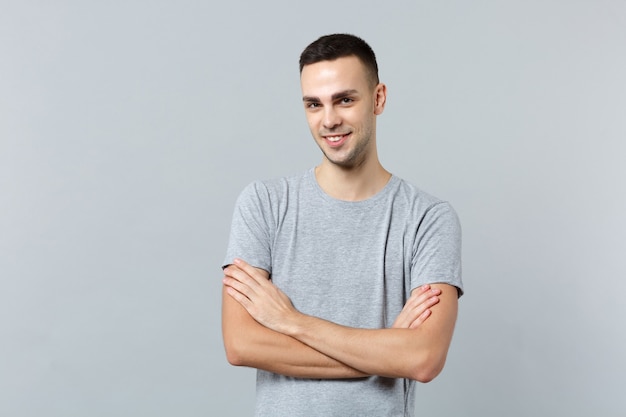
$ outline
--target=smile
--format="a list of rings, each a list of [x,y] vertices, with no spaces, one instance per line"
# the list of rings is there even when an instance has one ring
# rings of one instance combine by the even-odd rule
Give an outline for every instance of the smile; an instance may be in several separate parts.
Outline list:
[[[348,134],[337,135],[333,135],[323,136],[324,140],[332,147],[338,147],[342,145],[346,140],[349,137],[350,133],[346,133]]]
[[[337,142],[343,138],[343,135],[339,136],[327,136],[326,139],[332,142]]]

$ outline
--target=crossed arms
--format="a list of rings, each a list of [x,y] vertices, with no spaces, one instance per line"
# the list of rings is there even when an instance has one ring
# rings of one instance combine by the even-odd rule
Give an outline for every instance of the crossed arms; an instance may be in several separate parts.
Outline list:
[[[222,329],[227,358],[232,365],[253,367],[288,376],[319,379],[364,377],[371,375],[412,379],[423,382],[429,382],[443,370],[457,315],[457,288],[446,284],[432,284],[415,289],[391,328],[385,329],[362,329],[347,327],[301,313],[294,308],[287,296],[270,281],[268,271],[253,267],[240,259],[224,269],[224,283],[222,299]]]

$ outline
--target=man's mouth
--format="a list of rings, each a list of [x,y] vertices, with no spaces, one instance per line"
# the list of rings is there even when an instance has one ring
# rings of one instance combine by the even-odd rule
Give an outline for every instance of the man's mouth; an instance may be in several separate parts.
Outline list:
[[[325,137],[328,141],[333,142],[337,142],[341,140],[344,136],[345,135],[339,135],[337,136],[327,136]]]
[[[327,142],[329,145],[334,147],[339,146],[347,139],[350,134],[351,133],[347,133],[343,134],[325,135],[323,137]]]

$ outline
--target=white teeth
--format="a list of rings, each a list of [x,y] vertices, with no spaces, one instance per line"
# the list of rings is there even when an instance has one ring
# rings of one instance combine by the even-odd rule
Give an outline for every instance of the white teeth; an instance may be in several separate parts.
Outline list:
[[[326,139],[332,142],[336,142],[340,140],[343,136],[327,136]]]

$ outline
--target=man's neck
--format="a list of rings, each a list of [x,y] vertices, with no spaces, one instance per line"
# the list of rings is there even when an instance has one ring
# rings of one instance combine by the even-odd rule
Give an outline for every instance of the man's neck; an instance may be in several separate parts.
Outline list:
[[[352,168],[345,168],[334,165],[325,160],[320,165],[315,168],[315,176],[318,183],[322,190],[332,197],[340,200],[349,201],[360,201],[365,200],[375,195],[385,187],[391,177],[391,173],[385,170],[377,159],[367,164]]]

